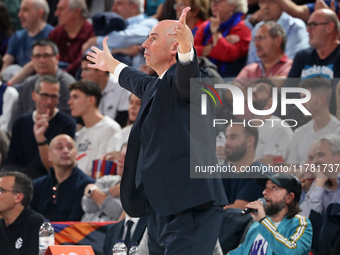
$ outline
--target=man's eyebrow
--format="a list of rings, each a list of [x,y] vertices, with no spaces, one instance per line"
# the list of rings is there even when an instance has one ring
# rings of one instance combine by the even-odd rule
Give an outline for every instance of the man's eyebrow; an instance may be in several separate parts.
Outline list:
[[[149,36],[160,36],[156,33],[150,33]]]

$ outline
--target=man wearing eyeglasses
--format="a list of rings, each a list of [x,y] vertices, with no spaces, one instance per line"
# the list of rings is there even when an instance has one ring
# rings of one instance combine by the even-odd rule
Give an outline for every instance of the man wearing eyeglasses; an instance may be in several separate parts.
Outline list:
[[[338,38],[338,33],[340,29],[339,21],[336,15],[333,11],[326,9],[321,9],[312,13],[307,22],[307,29],[309,33],[309,43],[311,47],[299,52],[294,60],[292,68],[288,78],[308,78],[318,75],[329,78],[340,77],[340,67],[335,66],[340,56],[340,50]],[[327,68],[329,72],[325,73],[321,71],[324,68],[315,68],[314,65],[317,67],[323,67]],[[318,69],[320,70],[318,73],[314,71]]]
[[[9,172],[0,172],[0,215],[3,219],[0,219],[0,253],[3,254],[28,255],[37,255],[39,251],[39,229],[44,220],[43,216],[29,209],[28,206],[32,200],[33,192],[33,187],[32,182],[29,177],[22,173],[13,171]]]
[[[299,50],[304,49],[308,47],[308,34],[306,30],[306,25],[302,20],[293,17],[285,12],[277,2],[273,0],[259,0],[259,5],[263,20],[257,24],[255,26],[252,30],[252,38],[254,38],[259,28],[264,22],[269,21],[275,21],[283,27],[287,34],[287,42],[285,50],[285,54],[291,59],[293,59]],[[249,45],[247,64],[253,63],[258,61],[259,57],[256,51],[255,42],[251,42]]]
[[[35,108],[35,104],[32,99],[31,95],[34,90],[35,83],[40,76],[45,75],[51,75],[57,78],[60,84],[60,96],[58,101],[57,106],[59,110],[65,113],[70,114],[70,108],[67,102],[69,98],[69,93],[67,88],[69,84],[75,82],[75,79],[69,74],[65,72],[58,68],[59,54],[59,50],[55,43],[46,39],[42,39],[35,42],[32,47],[31,56],[32,63],[36,74],[29,77],[23,82],[19,88],[19,96],[18,103],[14,106],[13,115],[13,119],[21,114],[32,112]]]
[[[21,115],[15,120],[12,131],[12,137],[6,163],[18,165],[23,167],[23,171],[33,179],[48,173],[52,163],[47,159],[48,144],[54,137],[60,134],[67,134],[72,137],[75,137],[76,125],[74,119],[70,116],[63,113],[56,108],[60,96],[59,91],[60,86],[58,81],[55,77],[46,75],[38,78],[32,96],[36,110],[30,113]]]
[[[340,30],[340,26],[339,21],[334,11],[327,9],[321,9],[312,13],[309,18],[307,24],[307,29],[309,33],[309,43],[311,47],[303,50],[299,51],[294,59],[292,67],[290,72],[287,78],[302,78],[303,80],[319,76],[332,80],[336,78],[340,77],[340,67],[339,63],[340,55],[340,49],[338,37],[338,34]],[[332,94],[330,104],[330,110],[333,115],[336,111],[335,93],[336,81],[332,81]],[[299,86],[290,79],[290,83],[286,83],[286,86]]]
[[[243,68],[238,75],[237,78],[249,78],[272,77],[287,77],[290,70],[293,61],[287,57],[285,53],[285,49],[287,41],[287,35],[285,31],[281,25],[274,21],[269,21],[261,25],[257,32],[255,37],[253,37],[253,41],[256,48],[256,52],[260,60],[255,63],[251,63]],[[240,80],[241,83],[244,83],[245,81]]]

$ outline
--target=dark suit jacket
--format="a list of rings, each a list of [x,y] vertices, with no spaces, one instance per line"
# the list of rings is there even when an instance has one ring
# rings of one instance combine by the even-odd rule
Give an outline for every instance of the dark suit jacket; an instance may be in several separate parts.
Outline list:
[[[200,116],[200,90],[196,88],[190,90],[190,78],[204,78],[207,74],[198,68],[197,58],[189,64],[183,65],[178,62],[169,68],[161,80],[156,77],[151,77],[139,71],[129,67],[124,68],[120,74],[119,79],[120,85],[129,90],[138,97],[142,99],[142,104],[138,115],[130,134],[126,156],[125,165],[121,186],[121,200],[125,211],[131,216],[138,217],[153,210],[161,215],[171,215],[195,207],[207,204],[224,205],[227,201],[220,179],[202,178],[190,178],[190,167],[206,165],[216,165],[215,147],[216,135],[212,125],[213,115]],[[136,188],[135,179],[137,167],[141,175],[142,184]]]
[[[105,255],[112,255],[112,251],[113,247],[117,240],[122,240],[122,237],[124,229],[124,226],[125,218],[117,223],[113,224],[107,231],[105,237],[105,239],[103,249]],[[147,217],[141,217],[139,221],[131,238],[130,243],[131,244],[135,242],[139,243],[141,240],[145,231],[147,224]],[[129,246],[128,249],[130,248]]]

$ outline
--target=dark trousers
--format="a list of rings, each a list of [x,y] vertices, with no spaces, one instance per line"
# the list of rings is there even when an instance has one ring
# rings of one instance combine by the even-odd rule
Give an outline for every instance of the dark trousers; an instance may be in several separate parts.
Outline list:
[[[155,212],[150,215],[148,221],[148,245],[150,255],[198,255],[212,255],[220,230],[222,219],[223,210],[222,206],[214,206],[212,205],[207,208],[194,208],[169,216],[161,216]]]

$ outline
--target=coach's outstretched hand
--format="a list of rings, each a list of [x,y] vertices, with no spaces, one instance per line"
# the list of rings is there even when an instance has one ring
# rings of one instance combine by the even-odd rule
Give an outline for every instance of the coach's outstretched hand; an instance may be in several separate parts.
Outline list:
[[[91,47],[91,51],[88,52],[87,59],[92,62],[94,63],[92,64],[88,64],[88,67],[93,68],[95,68],[104,71],[108,71],[112,73],[114,73],[114,71],[117,66],[120,62],[118,60],[114,59],[108,47],[107,43],[108,37],[105,37],[103,41],[103,50],[101,50],[94,46]]]

